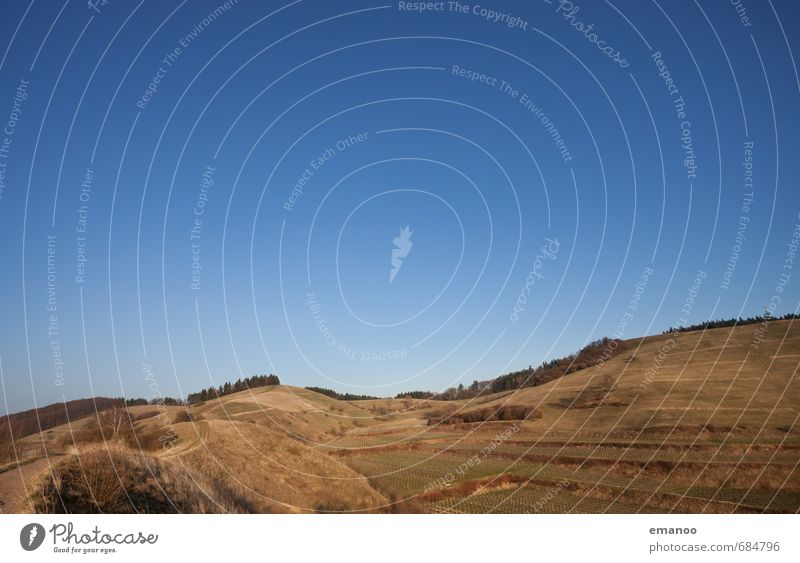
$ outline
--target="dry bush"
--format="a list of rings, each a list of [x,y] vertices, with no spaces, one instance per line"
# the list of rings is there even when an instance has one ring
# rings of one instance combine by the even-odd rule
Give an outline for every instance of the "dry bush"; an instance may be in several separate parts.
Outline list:
[[[483,408],[470,411],[451,414],[443,416],[439,413],[431,413],[428,421],[428,425],[441,424],[454,424],[471,423],[493,421],[505,421],[537,419],[542,417],[542,413],[531,406],[517,405],[505,405],[498,408]]]
[[[335,499],[333,500],[324,500],[316,503],[314,509],[316,513],[343,513],[352,512],[352,507],[344,501]]]
[[[135,418],[122,408],[113,408],[97,414],[94,418],[90,419],[83,428],[74,431],[61,437],[57,443],[58,447],[65,449],[71,446],[77,448],[93,444],[122,444],[134,449],[139,449],[147,451],[155,451],[164,447],[165,440],[175,440],[174,435],[167,429],[154,425],[137,427],[136,421],[141,420],[143,415]],[[152,415],[149,410],[144,418],[149,418],[160,415],[159,411]]]
[[[219,481],[192,474],[182,466],[122,447],[88,448],[54,466],[52,478],[49,474],[35,488],[30,497],[36,512],[41,513],[190,513],[253,512],[253,507],[249,501]]]
[[[457,412],[457,407],[451,407],[447,408],[438,408],[433,410],[428,413],[428,424],[434,424],[439,421],[443,421],[445,419],[450,417]]]
[[[125,400],[99,397],[94,398],[55,403],[42,407],[0,417],[0,434],[3,426],[10,423],[14,426],[14,438],[20,438],[47,430],[97,413],[109,408],[123,406]]]
[[[14,422],[10,423],[0,422],[0,464],[9,462],[15,460],[15,441],[21,437],[22,431]]]
[[[470,480],[457,483],[450,487],[426,492],[419,496],[419,501],[430,502],[434,502],[442,500],[446,498],[461,497],[467,497],[477,492],[484,493],[495,490],[516,487],[521,484],[532,482],[527,477],[505,473],[499,475]]]
[[[425,512],[423,505],[419,501],[417,497],[411,497],[404,499],[399,499],[393,494],[389,495],[390,504],[387,508],[389,513],[400,514],[417,514]]]
[[[204,420],[205,418],[202,413],[192,412],[187,409],[185,410],[181,410],[176,413],[172,415],[171,422],[174,424],[186,422],[196,422]]]
[[[423,505],[419,501],[419,495],[406,498],[399,498],[397,492],[380,479],[368,478],[367,480],[372,488],[385,496],[388,500],[388,505],[375,510],[375,512],[391,513],[396,514],[416,514],[425,512]]]
[[[171,422],[174,424],[186,422],[191,422],[192,418],[187,410],[180,410],[172,416]]]

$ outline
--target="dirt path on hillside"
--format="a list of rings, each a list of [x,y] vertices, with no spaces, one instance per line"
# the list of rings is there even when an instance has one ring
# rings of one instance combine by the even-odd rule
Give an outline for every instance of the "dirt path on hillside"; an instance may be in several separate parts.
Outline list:
[[[209,435],[209,422],[199,422],[194,424],[193,429],[193,434],[188,433],[189,437],[181,437],[178,441],[177,446],[164,451],[159,457],[166,458],[172,458],[179,457],[192,452],[204,445]]]
[[[47,473],[50,466],[60,460],[63,456],[52,455],[48,458],[39,458],[31,462],[23,463],[19,466],[0,473],[0,513],[31,513],[31,507],[26,500],[27,494],[38,478]]]

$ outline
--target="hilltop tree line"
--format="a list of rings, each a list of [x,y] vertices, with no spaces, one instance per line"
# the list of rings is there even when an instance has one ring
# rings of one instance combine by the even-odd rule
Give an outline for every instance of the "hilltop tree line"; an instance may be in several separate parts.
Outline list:
[[[416,399],[422,399],[441,400],[446,401],[451,400],[470,399],[488,391],[491,381],[481,382],[475,380],[470,386],[466,387],[462,384],[457,387],[451,387],[439,393],[435,393],[428,391],[415,391],[400,393],[394,397],[398,399],[405,399],[409,398]]]
[[[564,357],[545,362],[536,368],[530,366],[525,369],[504,374],[492,380],[482,382],[474,381],[468,388],[462,384],[439,393],[427,391],[413,391],[396,394],[396,399],[449,400],[456,400],[473,398],[484,393],[494,393],[541,385],[568,374],[603,363],[623,350],[624,344],[622,340],[604,337],[591,343],[577,352]],[[670,328],[662,333],[686,332],[787,320],[800,319],[800,315],[791,313],[780,316],[772,316],[768,312],[763,315],[750,317],[713,320],[699,324]]]
[[[149,400],[142,398],[135,398],[125,399],[125,407],[148,405],[182,406],[187,403],[181,399],[176,399],[172,397],[160,397]]]
[[[372,400],[377,399],[382,399],[378,397],[366,395],[359,395],[348,393],[342,394],[330,389],[311,386],[307,386],[305,389],[319,393],[334,399],[346,401]]]
[[[217,387],[213,386],[196,393],[190,393],[187,398],[187,404],[191,405],[210,400],[234,393],[246,390],[265,386],[280,385],[280,381],[277,375],[272,374],[268,375],[257,375],[243,379],[239,379],[232,383],[228,381]]]
[[[186,400],[170,397],[159,397],[148,400],[144,398],[115,398],[99,397],[55,403],[46,406],[17,413],[0,416],[0,458],[3,458],[15,440],[43,431],[95,414],[99,416],[102,412],[135,406],[150,405],[182,406],[194,404],[244,390],[270,385],[279,385],[280,381],[277,375],[257,375],[251,377],[240,379],[233,383],[227,382],[217,387],[210,387],[199,392],[190,394]]]
[[[280,384],[278,375],[257,375],[189,394],[186,401],[170,397],[156,398],[149,400],[142,398],[114,398],[98,397],[57,403],[19,413],[0,416],[0,444],[80,419],[92,414],[122,406],[157,405],[177,406],[196,404],[233,393],[259,387]],[[494,393],[541,385],[573,372],[600,364],[622,351],[624,345],[623,341],[604,338],[593,342],[576,353],[543,363],[534,369],[531,365],[526,369],[508,373],[488,381],[474,381],[468,388],[462,384],[439,393],[417,390],[397,394],[396,399],[453,400],[472,398],[485,393]],[[669,328],[663,334],[711,329],[788,320],[800,319],[800,315],[791,313],[780,316],[772,316],[767,310],[764,315],[749,317],[714,320],[699,324]],[[305,388],[335,399],[349,401],[379,399],[380,397],[347,393],[342,394],[330,389],[315,387]]]
[[[714,320],[699,324],[684,326],[680,326],[676,328],[671,327],[661,334],[667,334],[677,332],[688,332],[708,329],[723,328],[727,327],[766,323],[775,321],[800,319],[800,315],[791,313],[777,317],[767,314],[745,318],[740,317],[727,319]]]
[[[396,399],[412,399],[449,401],[474,398],[483,394],[495,393],[529,387],[538,386],[573,372],[600,364],[606,361],[620,352],[623,347],[623,340],[603,338],[591,343],[577,352],[564,357],[545,362],[536,368],[530,366],[526,369],[512,372],[499,376],[493,380],[483,381],[476,380],[467,387],[461,384],[457,387],[451,387],[439,393],[435,393],[428,391],[413,391],[396,394]]]
[[[568,374],[600,364],[621,352],[624,345],[622,340],[604,337],[589,344],[577,352],[564,357],[545,362],[536,368],[530,367],[526,370],[515,371],[499,377],[491,382],[490,389],[492,393],[542,385]]]
[[[419,399],[423,400],[430,399],[434,396],[434,393],[427,391],[412,391],[400,393],[395,396],[396,399]]]
[[[589,344],[577,352],[564,357],[545,362],[534,369],[532,365],[526,369],[512,372],[502,375],[492,380],[480,382],[476,380],[466,388],[462,383],[457,387],[451,387],[440,393],[436,393],[425,391],[415,391],[397,394],[396,398],[401,399],[405,398],[439,400],[446,401],[468,399],[484,394],[494,393],[541,385],[573,372],[595,366],[606,361],[622,351],[624,345],[622,340],[604,337]]]

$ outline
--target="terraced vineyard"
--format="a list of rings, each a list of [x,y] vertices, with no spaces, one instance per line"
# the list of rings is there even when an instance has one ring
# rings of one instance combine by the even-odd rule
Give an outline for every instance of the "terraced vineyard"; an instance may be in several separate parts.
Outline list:
[[[394,511],[446,513],[719,513],[798,512],[800,508],[800,385],[795,375],[800,364],[800,328],[797,321],[774,322],[756,339],[753,325],[626,340],[621,352],[601,365],[576,371],[542,385],[468,400],[392,399],[342,401],[311,390],[280,385],[240,392],[190,407],[172,407],[156,413],[151,406],[131,407],[137,437],[163,434],[166,419],[175,441],[167,452],[153,451],[167,466],[190,470],[197,478],[232,484],[253,511],[337,512]],[[28,473],[0,470],[0,492],[8,490],[7,506],[25,506],[25,492],[34,480],[30,468],[48,468],[46,457],[69,457],[71,438],[92,421],[81,420],[21,439],[17,445],[19,452],[29,452]],[[464,422],[475,412],[528,413],[515,419]],[[668,354],[664,353],[666,338],[671,340]]]
[[[652,337],[626,342],[625,352],[599,367],[579,371],[545,385],[510,393],[484,404],[499,406],[508,402],[532,405],[543,415],[541,419],[432,426],[386,430],[380,424],[328,444],[333,454],[364,476],[381,492],[398,501],[415,502],[419,510],[450,513],[499,512],[523,513],[540,512],[797,512],[800,507],[800,436],[796,422],[800,413],[800,385],[796,378],[800,335],[795,322],[773,323],[766,339],[754,348],[752,326],[676,335],[671,353],[655,362],[665,337]],[[607,373],[616,381],[603,400],[590,408],[576,406],[579,398],[596,391]]]
[[[516,433],[514,443],[502,443],[486,455],[486,446],[495,439],[494,435],[478,437],[474,435],[460,439],[410,439],[403,447],[373,448],[339,450],[337,454],[351,467],[368,478],[377,489],[397,500],[416,500],[423,510],[437,512],[509,512],[514,513],[561,512],[776,512],[795,511],[800,504],[800,472],[797,467],[800,443],[796,437],[787,440],[768,442],[761,440],[757,449],[738,444],[723,446],[711,443],[670,443],[668,447],[659,442],[637,443],[635,447],[607,446],[602,442],[561,443]]]

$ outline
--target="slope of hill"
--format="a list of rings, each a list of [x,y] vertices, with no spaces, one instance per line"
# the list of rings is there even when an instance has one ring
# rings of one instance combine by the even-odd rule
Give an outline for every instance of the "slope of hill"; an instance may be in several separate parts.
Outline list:
[[[78,420],[96,412],[117,406],[124,406],[124,399],[114,398],[97,397],[88,399],[82,399],[51,404],[43,407],[6,415],[0,417],[0,435],[4,436],[12,432],[15,437],[22,437],[52,428],[66,423],[70,420]]]
[[[343,401],[310,390],[282,385],[248,390],[187,407],[130,406],[131,432],[99,432],[91,418],[21,439],[20,446],[40,445],[41,455],[65,454],[52,465],[55,481],[43,470],[38,484],[16,477],[23,466],[0,467],[0,496],[17,478],[19,497],[42,495],[77,459],[104,438],[116,448],[139,445],[171,475],[180,467],[200,482],[221,484],[208,494],[225,496],[217,509],[229,512],[231,499],[244,511],[609,512],[797,512],[800,508],[800,385],[795,375],[800,364],[800,322],[789,320],[633,339],[619,343],[622,350],[606,360],[538,386],[462,400],[394,399]],[[0,498],[8,506],[26,506],[15,501]]]

